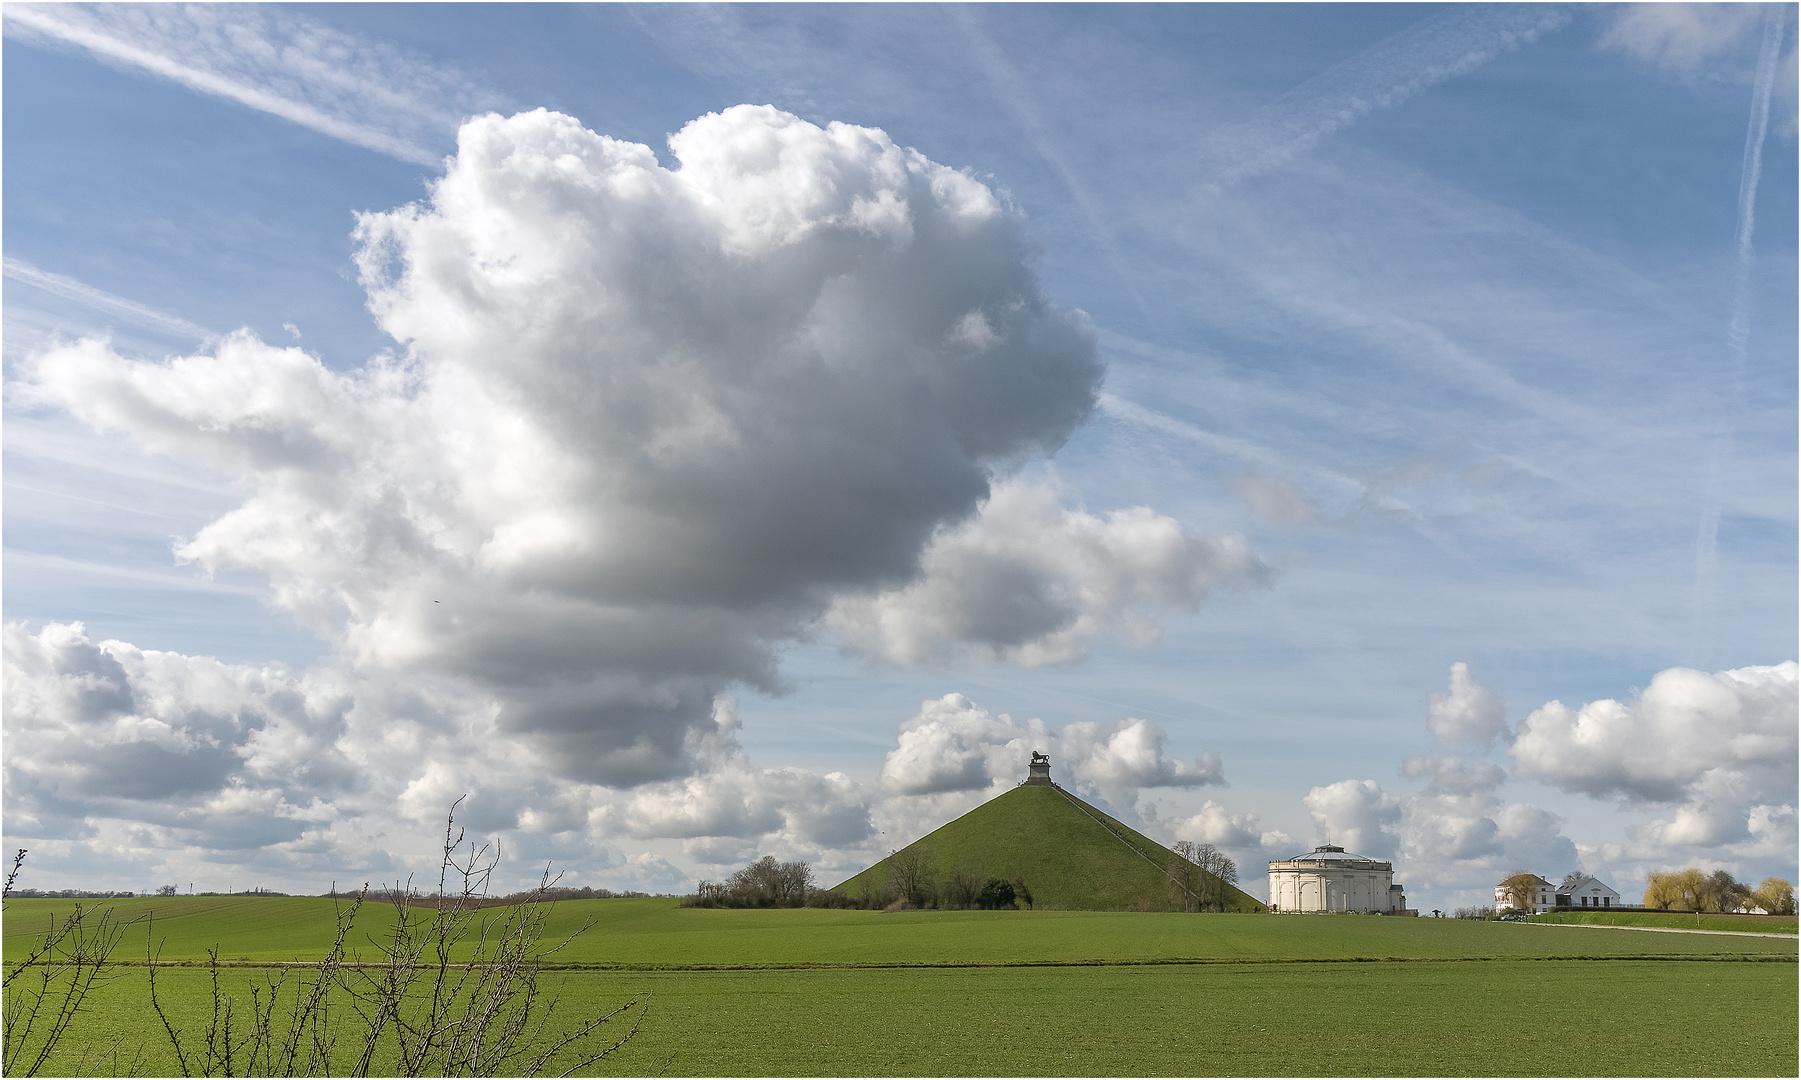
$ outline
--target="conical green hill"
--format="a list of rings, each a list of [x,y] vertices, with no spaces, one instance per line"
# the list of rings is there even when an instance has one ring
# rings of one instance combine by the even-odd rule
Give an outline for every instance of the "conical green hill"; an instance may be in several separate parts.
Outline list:
[[[1026,784],[1005,792],[917,841],[903,850],[928,849],[936,866],[934,878],[941,882],[960,867],[978,867],[988,878],[1024,878],[1037,909],[1182,911],[1185,900],[1179,888],[1172,899],[1167,849],[1059,787]],[[887,858],[835,887],[852,898],[860,895],[865,882],[878,891],[888,879]],[[1264,906],[1242,891],[1227,885],[1223,890],[1225,910],[1258,911]]]

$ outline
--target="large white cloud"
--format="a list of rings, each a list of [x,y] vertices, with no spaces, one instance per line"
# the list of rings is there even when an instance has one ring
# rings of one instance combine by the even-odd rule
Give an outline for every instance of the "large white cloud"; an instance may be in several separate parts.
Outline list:
[[[1259,895],[1265,894],[1261,885],[1262,861],[1293,857],[1298,841],[1280,830],[1261,830],[1259,815],[1234,812],[1221,803],[1208,799],[1197,813],[1165,822],[1175,839],[1210,844],[1240,857],[1241,884]]]
[[[1029,666],[1082,659],[1102,630],[1113,629],[1135,644],[1153,640],[1159,630],[1153,616],[1165,610],[1192,611],[1215,589],[1265,584],[1270,572],[1240,536],[1195,536],[1173,519],[1140,506],[1102,516],[1065,508],[1054,485],[1009,483],[998,485],[978,516],[940,531],[923,554],[921,578],[903,587],[874,595],[840,597],[829,618],[850,644],[873,656],[904,664],[940,662],[968,653],[981,660],[1005,659]]]
[[[1396,845],[1392,829],[1401,816],[1400,800],[1384,791],[1374,780],[1343,780],[1332,784],[1313,787],[1302,800],[1314,821],[1317,834],[1323,842],[1337,845],[1355,853],[1381,858],[1393,856]]]
[[[1318,838],[1368,856],[1395,861],[1398,878],[1412,890],[1482,890],[1512,869],[1524,866],[1555,876],[1579,865],[1577,846],[1561,833],[1562,818],[1528,803],[1507,803],[1497,794],[1505,775],[1491,764],[1423,754],[1404,763],[1404,775],[1431,778],[1419,795],[1403,797],[1387,792],[1374,780],[1348,780],[1313,788],[1303,801],[1314,819]]]
[[[1534,711],[1524,721],[1510,749],[1519,773],[1572,792],[1676,808],[1674,817],[1651,822],[1639,835],[1643,845],[1677,856],[1682,848],[1709,849],[1731,844],[1761,851],[1773,838],[1792,833],[1797,786],[1798,664],[1791,662],[1710,673],[1675,667],[1657,673],[1643,691],[1630,700],[1601,699],[1572,709],[1554,700]]]
[[[1039,718],[1020,723],[1005,714],[993,714],[954,692],[922,703],[920,713],[900,725],[897,748],[887,755],[882,772],[883,789],[900,796],[979,791],[991,795],[1024,779],[1031,753],[1044,752],[1052,757],[1054,778],[1104,798],[1121,811],[1129,810],[1140,787],[1191,788],[1225,783],[1219,753],[1208,750],[1191,764],[1166,756],[1167,735],[1158,725],[1136,717],[1110,723],[1072,722],[1053,732]]]
[[[1792,801],[1796,789],[1798,665],[1794,662],[1711,673],[1675,667],[1657,673],[1643,691],[1630,700],[1601,699],[1572,709],[1555,700],[1530,713],[1510,748],[1519,772],[1570,791],[1593,795],[1620,795],[1644,801],[1671,802],[1706,794],[1713,784],[1762,801]]]
[[[1476,684],[1466,663],[1458,662],[1451,666],[1449,694],[1429,696],[1428,728],[1436,737],[1454,740],[1467,740],[1486,745],[1506,732],[1505,704],[1500,696]]]
[[[687,773],[687,733],[705,726],[716,695],[731,684],[776,689],[776,646],[799,635],[840,596],[906,588],[934,534],[970,519],[989,496],[991,476],[1059,445],[1090,412],[1101,371],[1087,319],[1040,297],[1017,216],[985,186],[863,127],[811,124],[768,107],[741,106],[695,120],[669,140],[676,168],[663,168],[649,148],[600,136],[553,112],[477,117],[461,129],[458,152],[424,203],[360,218],[358,262],[378,323],[406,349],[345,375],[303,352],[236,334],[205,354],[156,363],[125,359],[100,340],[56,348],[29,361],[14,399],[67,409],[90,423],[237,476],[251,495],[177,549],[209,569],[248,568],[268,575],[275,603],[334,640],[354,667],[461,678],[501,703],[501,731],[536,746],[549,767],[575,778],[629,785]],[[1166,586],[1178,606],[1192,603],[1185,577],[1143,583],[1129,543],[1089,559],[1081,572],[1123,579],[1135,600]],[[1030,581],[995,588],[989,599],[1001,607],[1038,602]],[[1128,510],[1108,535],[1167,528],[1167,519]]]
[[[172,827],[201,829],[212,815],[231,815],[233,806],[259,805],[265,844],[300,835],[306,816],[288,798],[305,805],[355,786],[360,770],[338,747],[353,698],[324,672],[301,678],[278,666],[227,665],[208,658],[138,649],[120,641],[90,642],[82,624],[50,624],[34,635],[18,623],[3,628],[9,818],[75,815],[105,806]]]

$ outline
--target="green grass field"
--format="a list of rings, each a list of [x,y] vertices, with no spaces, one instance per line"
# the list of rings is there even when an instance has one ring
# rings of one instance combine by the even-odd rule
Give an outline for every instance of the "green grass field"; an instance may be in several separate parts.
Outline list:
[[[595,926],[556,960],[571,965],[551,974],[569,1002],[594,1007],[654,992],[640,1035],[597,1069],[605,1075],[1182,1075],[1516,1075],[1525,1072],[1607,1075],[1794,1075],[1797,1070],[1797,941],[1784,939],[1664,934],[1427,919],[1087,912],[906,912],[681,909],[668,900],[601,900],[559,904],[554,921],[568,930],[591,918]],[[317,957],[329,943],[332,903],[310,898],[174,898],[111,902],[122,916],[154,909],[164,960],[195,961],[216,941],[224,957],[264,962]],[[94,1055],[111,1044],[151,1047],[145,1070],[154,1075],[173,1068],[155,1019],[142,1008],[144,968],[130,965],[106,988],[52,1071],[107,1072]],[[157,977],[181,1024],[200,1025],[211,997],[207,971],[187,966]],[[5,954],[14,958],[62,901],[12,900],[5,911]],[[226,971],[227,989],[269,977],[269,968]],[[141,924],[120,957],[140,959],[146,942]],[[387,914],[365,912],[362,952]]]
[[[1767,933],[1797,934],[1797,919],[1793,916],[1779,916],[1628,911],[1581,911],[1571,910],[1529,917],[1530,922],[1561,924],[1623,926]]]

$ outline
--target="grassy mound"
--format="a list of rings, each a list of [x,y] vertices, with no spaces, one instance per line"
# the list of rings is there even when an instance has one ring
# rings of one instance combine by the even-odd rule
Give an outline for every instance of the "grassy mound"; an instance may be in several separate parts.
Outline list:
[[[1037,910],[1180,911],[1165,872],[1169,850],[1058,787],[1023,785],[1002,794],[908,846],[906,850],[929,849],[941,878],[962,867],[978,867],[989,877],[1024,879]],[[835,887],[855,897],[865,883],[878,888],[888,879],[886,858]],[[1252,896],[1227,886],[1226,910],[1247,912],[1265,910]]]

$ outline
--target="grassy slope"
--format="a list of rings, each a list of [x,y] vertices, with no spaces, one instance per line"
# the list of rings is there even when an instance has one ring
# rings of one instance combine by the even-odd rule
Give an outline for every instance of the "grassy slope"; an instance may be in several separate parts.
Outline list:
[[[1177,960],[1290,961],[1378,958],[1436,960],[1476,957],[1797,956],[1796,940],[1545,928],[1515,923],[1351,916],[1066,912],[879,912],[802,909],[749,911],[679,908],[672,899],[567,901],[556,906],[546,938],[558,939],[592,919],[593,928],[552,959],[565,963],[651,968],[937,964],[1138,963]],[[316,960],[330,946],[333,902],[315,898],[147,898],[110,903],[116,913],[130,918],[155,910],[154,932],[166,961],[204,959],[207,947],[217,945],[225,959]],[[70,900],[8,900],[4,925],[6,957],[17,958],[54,912],[68,912]],[[388,908],[371,905],[349,940],[366,955],[392,919]],[[127,936],[118,958],[141,961],[148,941],[141,924]]]
[[[1162,869],[1169,855],[1168,850],[1091,806],[1086,810],[1107,823],[1112,833],[1057,788],[1022,785],[993,799],[908,846],[931,848],[941,878],[960,866],[976,866],[992,877],[1024,877],[1038,910],[1172,910],[1168,883]],[[854,896],[864,880],[877,884],[886,876],[885,859],[836,887]],[[1233,888],[1231,892],[1237,910],[1252,911],[1262,907],[1251,896]]]

